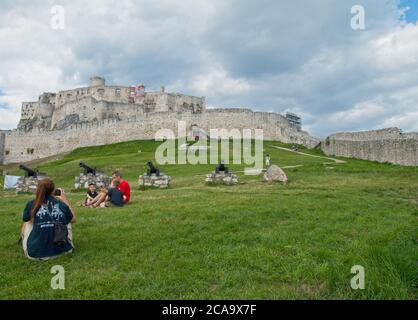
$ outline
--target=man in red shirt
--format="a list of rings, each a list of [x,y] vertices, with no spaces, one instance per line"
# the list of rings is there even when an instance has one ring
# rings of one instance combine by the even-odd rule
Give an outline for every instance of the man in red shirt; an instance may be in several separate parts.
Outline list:
[[[129,202],[131,193],[130,186],[128,182],[126,180],[122,179],[121,175],[119,171],[116,171],[112,173],[112,179],[117,180],[120,182],[118,189],[126,196],[125,204]]]

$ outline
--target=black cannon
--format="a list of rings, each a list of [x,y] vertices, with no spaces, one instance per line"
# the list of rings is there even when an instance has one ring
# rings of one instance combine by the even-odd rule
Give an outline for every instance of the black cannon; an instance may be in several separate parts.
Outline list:
[[[154,174],[159,177],[160,173],[159,169],[154,166],[152,162],[153,161],[147,161],[147,175],[151,176],[150,175]]]
[[[230,173],[229,172],[229,168],[225,166],[225,163],[223,159],[220,164],[217,166],[215,170],[216,174],[218,174],[222,172],[226,174]]]
[[[96,175],[97,171],[97,169],[95,168],[93,168],[89,166],[82,162],[80,162],[79,165],[81,167],[85,170],[85,174],[91,174]]]
[[[20,165],[19,168],[24,171],[25,171],[25,176],[28,177],[32,177],[37,178],[40,174],[38,170],[36,170],[36,171],[30,168],[25,166],[26,165]]]

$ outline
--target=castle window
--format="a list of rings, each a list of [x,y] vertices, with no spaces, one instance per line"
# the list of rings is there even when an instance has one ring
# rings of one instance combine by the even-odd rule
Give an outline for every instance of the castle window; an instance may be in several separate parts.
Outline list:
[[[34,149],[32,148],[28,148],[27,150],[27,154],[33,154],[34,153]]]
[[[104,89],[98,89],[97,91],[99,95],[99,96],[103,96],[104,94]]]
[[[120,97],[121,95],[121,89],[120,88],[116,88],[115,93],[116,97]]]
[[[71,98],[72,95],[69,93],[67,94],[67,98]]]
[[[10,154],[10,150],[5,150],[5,154],[8,155]]]

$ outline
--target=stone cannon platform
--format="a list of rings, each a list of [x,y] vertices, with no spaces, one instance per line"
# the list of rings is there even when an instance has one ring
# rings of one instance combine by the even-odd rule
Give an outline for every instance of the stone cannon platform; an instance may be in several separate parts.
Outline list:
[[[159,177],[155,174],[151,174],[151,175],[144,174],[140,176],[139,177],[138,183],[140,187],[149,187],[162,188],[160,189],[166,188],[170,185],[171,177],[164,174],[165,173],[160,173]]]
[[[212,172],[214,173],[208,174],[206,176],[205,182],[209,184],[216,184],[231,185],[235,185],[238,183],[238,179],[236,175],[231,173],[226,173],[222,172],[218,173]]]
[[[37,189],[38,183],[38,182],[43,179],[48,177],[45,176],[41,176],[37,177],[20,177],[17,183],[16,190],[17,193],[31,193],[35,194]]]
[[[102,173],[98,173],[95,175],[91,174],[91,173],[87,174],[81,173],[79,176],[75,177],[75,181],[74,186],[75,189],[88,189],[89,184],[93,183],[99,188],[105,187],[105,188],[109,187],[109,186],[111,182],[111,177],[107,176],[106,175]]]

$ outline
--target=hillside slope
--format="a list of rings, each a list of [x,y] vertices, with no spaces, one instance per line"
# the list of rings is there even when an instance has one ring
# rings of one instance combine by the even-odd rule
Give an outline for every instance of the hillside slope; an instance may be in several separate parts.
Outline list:
[[[287,185],[263,183],[260,176],[248,176],[238,173],[240,184],[232,187],[213,187],[204,184],[204,175],[214,169],[214,165],[168,165],[159,167],[172,177],[172,186],[166,190],[138,190],[137,177],[144,172],[146,160],[153,159],[158,142],[134,141],[120,144],[80,149],[56,159],[50,159],[36,163],[40,170],[47,173],[59,187],[63,187],[74,204],[83,199],[84,193],[72,191],[74,178],[80,171],[78,164],[81,160],[108,173],[117,168],[131,184],[133,191],[132,202],[122,209],[89,209],[76,207],[78,222],[73,226],[75,250],[72,255],[41,263],[26,260],[17,244],[22,209],[32,195],[17,195],[12,191],[0,191],[0,252],[2,259],[0,266],[0,299],[154,299],[260,299],[321,299],[325,298],[360,299],[417,299],[417,260],[418,168],[408,168],[350,159],[345,163],[324,164],[325,159],[306,156],[277,148],[286,146],[276,142],[264,142],[265,153],[271,154],[272,162],[286,168],[290,181]],[[366,289],[355,291],[350,288],[351,267],[360,264],[366,268]],[[66,290],[52,290],[50,268],[56,264],[64,266],[66,274]],[[244,165],[229,165],[235,172],[243,171]],[[19,173],[15,165],[3,169],[13,173]],[[321,155],[319,151],[302,150],[308,153]]]

